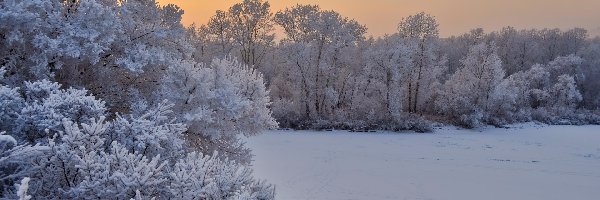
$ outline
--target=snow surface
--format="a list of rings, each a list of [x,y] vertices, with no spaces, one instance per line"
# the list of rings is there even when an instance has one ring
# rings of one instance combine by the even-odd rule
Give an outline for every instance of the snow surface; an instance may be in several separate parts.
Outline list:
[[[472,199],[519,199],[562,200],[566,199],[591,200],[600,199],[600,126],[548,126],[525,124],[506,129],[487,128],[478,130],[463,130],[451,127],[440,128],[433,134],[405,133],[352,133],[344,131],[323,132],[309,131],[271,131],[265,134],[247,139],[248,145],[255,155],[253,164],[256,176],[276,185],[277,199],[445,199],[467,200]]]

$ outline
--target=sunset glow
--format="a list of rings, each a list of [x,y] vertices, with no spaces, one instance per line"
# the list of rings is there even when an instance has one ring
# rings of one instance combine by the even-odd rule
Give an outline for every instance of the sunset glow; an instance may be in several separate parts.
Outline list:
[[[468,31],[473,28],[481,27],[488,31],[494,31],[506,26],[512,26],[518,28],[557,28],[566,29],[576,27],[586,28],[592,36],[600,35],[600,1],[596,0],[488,0],[484,1],[478,0],[378,0],[364,1],[360,0],[271,0],[272,13],[297,4],[319,4],[323,9],[334,10],[350,18],[355,19],[369,28],[368,34],[376,36],[395,32],[397,23],[404,17],[422,11],[429,13],[437,17],[440,24],[440,30],[443,37],[460,34]],[[184,9],[183,23],[187,25],[192,23],[203,24],[219,9],[224,10],[242,0],[157,0],[162,4],[174,3]]]

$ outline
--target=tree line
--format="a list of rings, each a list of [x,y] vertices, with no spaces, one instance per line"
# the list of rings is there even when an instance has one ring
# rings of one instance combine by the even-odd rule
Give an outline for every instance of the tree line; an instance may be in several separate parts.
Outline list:
[[[197,56],[204,60],[232,55],[265,75],[272,102],[271,109],[280,126],[298,128],[389,129],[394,130],[408,129],[427,130],[427,124],[437,121],[473,127],[489,124],[500,126],[511,123],[533,121],[573,124],[598,123],[599,93],[599,39],[590,39],[585,29],[577,28],[564,31],[557,29],[530,29],[520,30],[510,27],[487,33],[480,27],[462,35],[440,39],[437,18],[425,13],[419,13],[403,18],[398,24],[397,32],[380,37],[366,37],[367,27],[332,10],[324,10],[315,5],[297,5],[275,12],[271,11],[267,1],[246,0],[226,10],[216,12],[207,24],[188,28],[197,38]],[[275,28],[281,28],[284,35],[275,40]]]

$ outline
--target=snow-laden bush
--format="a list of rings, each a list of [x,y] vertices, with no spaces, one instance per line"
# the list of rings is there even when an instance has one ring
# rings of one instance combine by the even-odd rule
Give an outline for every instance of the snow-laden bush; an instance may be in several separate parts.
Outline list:
[[[336,121],[326,120],[321,120],[309,121],[299,125],[298,128],[303,129],[321,130],[334,129],[356,131],[385,130],[400,132],[401,131],[413,131],[421,133],[429,132],[433,132],[432,122],[420,116],[406,113],[394,119],[380,119],[367,121],[357,120]]]
[[[471,47],[467,55],[461,62],[463,66],[455,72],[440,90],[440,98],[437,99],[436,106],[439,112],[454,119],[459,124],[468,127],[476,127],[486,123],[484,118],[490,112],[494,93],[494,89],[503,80],[504,72],[500,58],[497,54],[497,48],[495,43],[481,43]]]
[[[274,99],[272,104],[273,112],[272,116],[275,118],[281,127],[297,128],[301,122],[305,120],[301,113],[299,113],[297,108],[298,104],[288,99],[278,98],[279,99]]]
[[[20,114],[21,110],[24,106],[25,101],[19,92],[20,88],[11,88],[7,86],[0,85],[0,121],[3,123],[0,123],[0,130],[12,130],[16,125],[16,121]]]
[[[46,128],[52,133],[64,130],[61,124],[63,118],[69,118],[80,122],[89,123],[90,119],[102,117],[106,112],[106,108],[104,102],[88,94],[87,90],[81,90],[72,88],[66,89],[60,89],[61,85],[57,83],[46,80],[25,83],[25,88],[10,88],[6,86],[0,86],[0,118],[2,121],[0,127],[12,134],[17,138],[24,139],[34,143],[48,138]]]
[[[471,128],[488,124],[501,126],[512,123],[525,122],[533,120],[551,124],[584,124],[595,123],[599,115],[577,108],[582,100],[577,81],[577,77],[583,77],[578,72],[578,66],[582,60],[575,56],[559,57],[546,65],[536,64],[528,70],[518,72],[504,78],[499,59],[495,55],[494,51],[488,52],[482,50],[481,44],[471,48],[468,56],[463,61],[465,67],[458,70],[444,85],[436,102],[439,112],[448,116],[453,123]],[[492,58],[490,61],[480,58]]]
[[[33,162],[44,158],[44,152],[48,152],[50,148],[47,146],[36,144],[37,145],[18,144],[17,140],[10,135],[5,135],[5,132],[1,132],[0,135],[0,197],[10,197],[15,195],[9,193],[13,190],[13,186],[21,177],[25,177],[27,176],[39,168],[32,165]]]
[[[200,197],[202,199],[274,199],[274,187],[261,181],[254,181],[251,176],[251,169],[238,164],[232,161],[217,159],[217,155],[210,156],[195,152],[191,152],[176,162],[172,169],[172,171],[169,175],[169,179],[175,180],[168,187],[174,198],[179,199],[192,199]]]
[[[208,65],[191,62],[183,62],[178,66],[171,67],[164,78],[160,97],[175,103],[173,110],[180,115],[184,123],[188,125],[188,132],[186,136],[193,146],[205,153],[209,153],[218,150],[222,156],[244,163],[250,163],[250,151],[243,146],[243,142],[239,140],[240,135],[250,136],[258,134],[261,130],[278,127],[271,115],[269,94],[264,84],[262,74],[251,68],[236,61],[230,57],[223,59],[215,59]]]
[[[174,115],[170,109],[175,105],[164,100],[156,106],[148,109],[143,112],[138,114],[120,115],[114,120],[106,134],[105,138],[110,138],[114,141],[118,141],[121,144],[130,148],[135,152],[138,152],[145,156],[151,157],[159,155],[166,159],[175,158],[183,153],[185,142],[184,133],[187,129],[187,125],[176,122],[169,116]],[[104,148],[110,148],[111,144],[106,143]]]
[[[44,112],[26,112],[29,119],[38,119],[35,129],[28,129],[31,133],[40,130],[35,140],[21,137],[21,133],[12,129],[11,135],[0,134],[0,196],[11,198],[27,198],[29,194],[32,199],[168,199],[274,199],[274,186],[252,179],[252,171],[246,165],[220,157],[217,153],[206,155],[188,148],[185,139],[187,125],[176,122],[171,109],[173,105],[165,102],[138,112],[126,115],[118,115],[113,121],[107,121],[102,112],[90,112],[100,117],[93,117],[85,111],[97,111],[101,102],[82,90],[71,89],[67,90],[59,89],[59,85],[49,82],[36,82],[28,84],[22,93],[5,93],[16,95],[25,94],[23,110],[27,111],[27,105],[35,103],[54,112],[51,116]],[[27,190],[13,185],[28,176]],[[64,106],[63,102],[72,103],[77,112]],[[13,119],[0,122],[4,128]],[[58,117],[62,117],[58,126],[54,124]],[[76,97],[83,103],[77,104]],[[13,115],[3,115],[5,119]],[[6,91],[14,91],[7,87]],[[48,121],[53,123],[38,123]],[[22,115],[15,118],[22,119]]]
[[[29,184],[30,178],[28,177],[26,177],[22,179],[20,184],[16,185],[18,189],[17,190],[17,195],[19,198],[19,200],[28,200],[32,198],[32,196],[27,194],[29,188]]]
[[[492,109],[489,114],[485,117],[486,123],[500,126],[512,123],[531,121],[533,120],[550,124],[598,124],[597,120],[600,116],[596,113],[577,108],[582,99],[576,79],[579,75],[575,72],[580,59],[574,56],[560,57],[546,65],[535,64],[531,69],[513,74],[503,79],[501,83],[495,87],[492,97]]]
[[[235,199],[243,197],[255,197],[253,199],[273,199],[273,187],[256,181],[251,176],[251,170],[245,166],[229,161],[219,159],[215,156],[206,156],[196,152],[184,153],[180,154],[175,158],[165,159],[159,154],[152,156],[145,156],[143,152],[133,151],[129,147],[103,137],[109,129],[110,123],[101,119],[90,124],[75,124],[68,120],[63,121],[65,132],[58,135],[50,140],[49,146],[51,150],[47,151],[45,158],[39,161],[39,171],[31,173],[32,180],[31,187],[37,190],[29,192],[32,196],[40,198],[62,198],[129,199],[137,196],[154,197],[161,199]],[[106,142],[111,142],[108,149],[102,148]]]

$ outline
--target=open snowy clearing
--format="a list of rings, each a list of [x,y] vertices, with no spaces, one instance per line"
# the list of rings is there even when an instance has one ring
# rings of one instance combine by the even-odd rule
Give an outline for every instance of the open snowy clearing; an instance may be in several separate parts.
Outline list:
[[[593,200],[600,198],[600,126],[540,126],[528,124],[506,129],[459,130],[449,127],[439,129],[433,134],[401,133],[352,133],[344,131],[325,132],[303,131],[272,131],[262,135],[248,139],[248,145],[255,155],[254,167],[257,178],[266,179],[277,186],[277,199],[458,199],[462,200],[477,199],[519,199],[562,200],[566,199]]]

